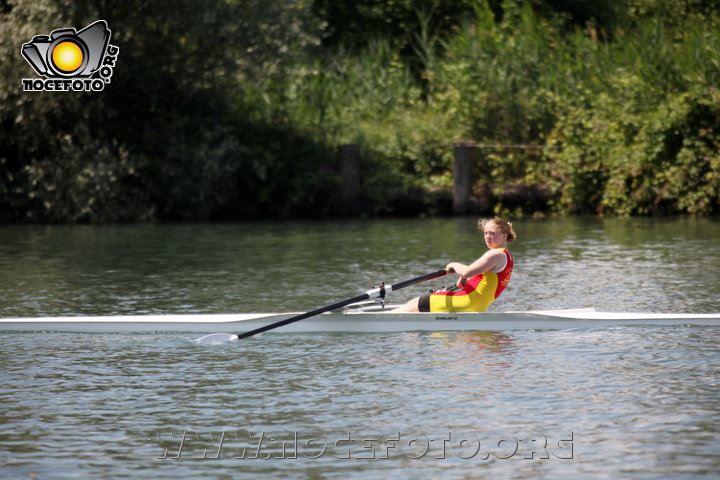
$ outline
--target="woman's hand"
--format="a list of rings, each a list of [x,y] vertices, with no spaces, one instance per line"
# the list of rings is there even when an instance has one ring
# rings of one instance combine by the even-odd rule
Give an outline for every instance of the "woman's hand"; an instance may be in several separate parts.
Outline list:
[[[462,268],[466,267],[466,266],[457,262],[451,262],[447,264],[446,269],[448,273],[455,273],[459,275],[461,275]]]
[[[446,265],[446,270],[450,273],[456,273],[459,277],[456,283],[457,288],[462,288],[468,279],[464,276],[462,272],[467,269],[466,265],[456,262],[452,262]]]

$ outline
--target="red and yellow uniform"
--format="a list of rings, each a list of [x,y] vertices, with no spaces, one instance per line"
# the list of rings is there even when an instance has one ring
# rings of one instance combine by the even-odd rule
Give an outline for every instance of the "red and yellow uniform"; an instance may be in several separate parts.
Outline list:
[[[491,271],[476,275],[467,280],[462,289],[456,292],[439,291],[419,298],[418,307],[421,312],[485,312],[490,304],[501,294],[509,282],[513,267],[513,259],[509,251],[504,248],[499,248],[505,253],[506,261],[504,268],[498,272]]]

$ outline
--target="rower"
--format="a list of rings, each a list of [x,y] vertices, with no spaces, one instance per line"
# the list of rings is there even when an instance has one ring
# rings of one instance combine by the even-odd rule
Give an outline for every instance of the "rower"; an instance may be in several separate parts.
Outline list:
[[[491,303],[502,293],[509,282],[514,265],[513,258],[506,245],[515,240],[517,236],[511,223],[499,217],[478,221],[478,229],[483,231],[485,242],[489,250],[474,262],[469,265],[451,261],[447,266],[448,271],[458,275],[457,286],[460,291],[437,291],[411,300],[393,311],[398,312],[485,312]]]

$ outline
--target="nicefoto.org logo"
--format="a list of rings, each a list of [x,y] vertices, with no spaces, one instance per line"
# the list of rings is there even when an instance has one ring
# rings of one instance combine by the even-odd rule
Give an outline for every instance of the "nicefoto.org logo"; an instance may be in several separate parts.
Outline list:
[[[22,44],[21,53],[38,75],[46,78],[22,78],[23,91],[102,91],[107,83],[110,83],[119,51],[118,47],[109,44],[111,33],[105,20],[99,20],[79,31],[72,28],[55,29],[50,35],[35,35],[30,42]]]

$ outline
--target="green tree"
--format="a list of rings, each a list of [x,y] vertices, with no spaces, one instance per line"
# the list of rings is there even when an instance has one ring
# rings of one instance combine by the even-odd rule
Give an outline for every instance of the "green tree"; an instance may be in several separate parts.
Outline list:
[[[219,0],[158,2],[109,0],[94,2],[10,0],[2,3],[0,22],[0,51],[7,60],[0,67],[2,104],[0,108],[0,209],[5,221],[105,221],[155,219],[210,218],[216,212],[233,213],[230,203],[240,201],[234,191],[260,192],[258,178],[266,168],[251,152],[257,151],[255,145],[268,137],[293,136],[285,130],[276,131],[250,121],[242,106],[244,84],[282,75],[291,56],[316,45],[321,24],[306,12],[302,1],[277,2]],[[20,78],[35,75],[19,54],[21,43],[60,27],[82,27],[100,18],[107,21],[112,31],[111,43],[121,49],[111,84],[101,93],[53,92],[21,92]],[[263,139],[245,133],[252,130],[268,132]]]

